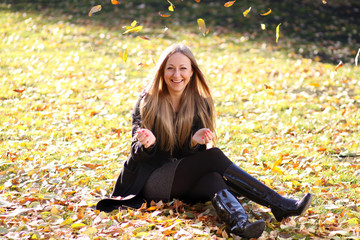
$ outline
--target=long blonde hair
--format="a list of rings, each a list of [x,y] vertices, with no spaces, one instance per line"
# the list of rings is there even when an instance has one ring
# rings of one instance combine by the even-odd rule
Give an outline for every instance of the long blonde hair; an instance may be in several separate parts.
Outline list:
[[[191,128],[196,114],[200,119],[203,127],[209,128],[212,132],[215,132],[214,107],[212,96],[204,76],[200,69],[192,52],[187,46],[180,44],[176,44],[167,48],[163,51],[155,68],[153,79],[151,84],[147,91],[147,93],[140,105],[140,111],[142,119],[142,127],[149,129],[153,132],[159,145],[161,150],[173,152],[175,146],[183,147],[188,140],[191,134]],[[171,100],[170,94],[164,79],[164,71],[167,61],[171,55],[179,52],[190,58],[193,74],[188,84],[182,94],[180,102],[179,111],[176,118]]]

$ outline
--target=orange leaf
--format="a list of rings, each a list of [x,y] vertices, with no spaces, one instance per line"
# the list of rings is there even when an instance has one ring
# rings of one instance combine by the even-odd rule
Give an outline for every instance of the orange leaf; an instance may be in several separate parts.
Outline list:
[[[335,71],[336,71],[341,67],[343,66],[343,62],[341,60],[338,65],[335,67]]]
[[[283,155],[280,155],[279,158],[274,164],[273,168],[275,168],[281,164],[283,159]]]
[[[326,151],[326,148],[322,147],[321,147],[317,149],[318,152],[322,152]]]
[[[227,1],[224,5],[225,7],[229,7],[233,5],[235,2],[236,1],[229,1],[228,3]]]
[[[20,93],[24,92],[25,91],[25,87],[24,89],[14,89],[15,92]]]
[[[327,3],[326,0],[322,0],[322,3],[325,4]]]
[[[268,89],[272,89],[272,87],[266,84],[264,84],[265,88]]]
[[[259,15],[264,16],[269,15],[272,11],[270,8],[269,11],[261,14]]]
[[[113,5],[117,5],[121,3],[117,0],[113,0],[111,1]]]
[[[102,8],[101,5],[97,5],[93,7],[92,7],[88,15],[91,16],[93,15],[91,14],[101,11]]]
[[[142,36],[140,37],[145,40],[150,40],[148,37]]]
[[[315,82],[316,83],[311,83],[308,85],[315,87],[319,87],[321,85],[319,83]]]
[[[170,17],[170,15],[164,14],[163,14],[160,12],[157,13],[162,17]]]
[[[199,0],[194,0],[199,3],[201,1]]]
[[[284,174],[282,170],[277,167],[273,167],[271,170],[276,173],[278,173],[282,175]]]

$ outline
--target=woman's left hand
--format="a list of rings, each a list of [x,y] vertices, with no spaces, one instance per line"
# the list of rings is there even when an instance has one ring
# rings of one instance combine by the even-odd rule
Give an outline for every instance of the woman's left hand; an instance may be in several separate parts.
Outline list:
[[[207,128],[203,128],[199,130],[193,135],[192,140],[198,144],[205,144],[209,143],[214,139],[215,135],[214,133],[210,131],[211,130]]]

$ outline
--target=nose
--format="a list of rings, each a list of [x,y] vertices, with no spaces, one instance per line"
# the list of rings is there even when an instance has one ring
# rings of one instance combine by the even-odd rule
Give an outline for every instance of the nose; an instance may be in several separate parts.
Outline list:
[[[174,76],[177,76],[175,77],[180,76],[180,70],[176,69],[174,73]]]

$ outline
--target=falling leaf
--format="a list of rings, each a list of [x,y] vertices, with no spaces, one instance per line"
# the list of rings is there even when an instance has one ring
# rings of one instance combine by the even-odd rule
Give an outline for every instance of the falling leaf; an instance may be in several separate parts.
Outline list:
[[[131,28],[134,28],[136,26],[137,22],[135,19],[131,24],[131,26],[130,24]]]
[[[262,30],[266,30],[266,25],[265,24],[261,24],[261,28]]]
[[[322,0],[322,3],[325,4],[327,3],[326,0]]]
[[[169,0],[167,0],[170,5],[169,8],[168,6],[169,11],[173,12],[175,7]]]
[[[356,55],[355,60],[355,65],[358,66],[358,60],[360,52],[360,47]]]
[[[199,28],[200,32],[204,35],[202,36],[206,36],[207,31],[205,22],[202,18],[198,18],[197,21]]]
[[[341,67],[343,66],[343,63],[340,59],[340,61],[336,67],[335,66],[335,71],[336,71]]]
[[[272,11],[270,8],[269,11],[261,14],[259,15],[264,16],[269,15]]]
[[[119,55],[123,60],[125,63],[127,61],[128,53],[127,48],[126,48],[122,51],[124,52],[120,52]]]
[[[230,7],[236,2],[234,1],[230,1],[228,2],[227,2],[223,5],[226,7]]]
[[[278,42],[279,36],[279,32],[280,28],[279,30],[281,24],[281,22],[276,28],[276,44]]]
[[[194,0],[198,3],[201,1],[199,0]]]
[[[93,15],[91,14],[101,11],[102,8],[101,5],[97,5],[93,7],[92,7],[88,15],[91,16]]]
[[[243,12],[244,17],[246,17],[251,10],[251,7],[248,8],[248,9]]]
[[[163,14],[160,12],[157,13],[162,17],[170,17],[172,15],[164,14]]]
[[[145,40],[151,40],[147,37],[143,36],[139,37]]]
[[[113,0],[111,1],[113,5],[117,5],[121,3],[117,0]]]
[[[131,24],[130,26],[125,26],[126,31],[122,34],[124,34],[132,32],[138,32],[142,30],[143,28],[143,27],[139,25],[140,26],[135,26],[137,25],[137,21],[135,19]]]

